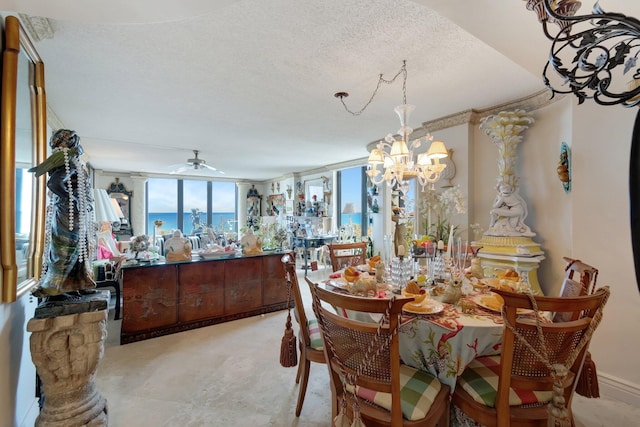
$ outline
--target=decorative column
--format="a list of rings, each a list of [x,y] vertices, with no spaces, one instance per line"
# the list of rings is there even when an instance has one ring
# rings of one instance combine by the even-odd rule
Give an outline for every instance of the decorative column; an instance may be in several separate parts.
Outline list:
[[[107,401],[95,387],[95,376],[98,365],[104,354],[103,342],[107,334],[106,328],[109,291],[96,291],[74,297],[65,296],[57,300],[51,298],[46,302],[40,304],[36,310],[35,317],[29,320],[26,330],[32,333],[30,340],[31,357],[42,383],[42,397],[44,401],[41,411],[35,423],[35,427],[104,426],[108,426]]]
[[[130,202],[132,232],[134,236],[146,234],[147,230],[145,229],[146,211],[145,212],[146,207],[145,203],[146,197],[146,184],[149,178],[138,176],[131,176],[130,178],[133,183],[133,194],[136,196],[132,196]]]
[[[492,140],[498,148],[498,175],[496,187],[497,194],[490,212],[490,225],[480,241],[471,243],[482,247],[478,255],[487,274],[491,275],[497,269],[513,268],[526,276],[533,291],[542,294],[537,278],[537,269],[541,261],[545,259],[539,244],[531,238],[536,235],[525,222],[528,213],[526,201],[519,195],[519,182],[516,172],[517,148],[523,139],[522,133],[534,122],[533,116],[523,110],[501,112],[482,119],[480,127]]]
[[[251,187],[249,183],[245,182],[236,182],[236,185],[238,197],[237,203],[238,227],[238,231],[247,224],[247,200],[248,192]]]

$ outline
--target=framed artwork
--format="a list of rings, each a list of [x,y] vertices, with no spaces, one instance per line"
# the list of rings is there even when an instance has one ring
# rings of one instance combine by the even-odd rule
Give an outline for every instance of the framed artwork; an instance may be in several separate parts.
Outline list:
[[[285,214],[285,203],[286,203],[284,194],[277,194],[273,195],[268,195],[268,203],[266,215],[270,216],[277,216],[281,213]]]
[[[262,196],[258,192],[254,185],[252,185],[252,188],[248,191],[247,196],[247,217],[257,217],[261,216],[261,206]]]

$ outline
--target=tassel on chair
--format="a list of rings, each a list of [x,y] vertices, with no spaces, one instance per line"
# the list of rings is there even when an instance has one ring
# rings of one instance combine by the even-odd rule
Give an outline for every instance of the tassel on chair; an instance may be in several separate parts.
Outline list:
[[[333,427],[350,427],[350,422],[347,415],[347,403],[345,397],[343,396],[340,403],[340,408],[339,412],[333,420]]]
[[[547,425],[549,427],[571,427],[572,423],[566,406],[566,402],[563,394],[564,392],[563,381],[568,373],[568,369],[564,365],[554,364],[554,378],[552,399],[547,408],[549,415]]]
[[[357,401],[353,404],[353,412],[354,416],[353,417],[353,421],[350,427],[366,427],[360,416],[360,409],[358,404]]]
[[[576,393],[587,398],[599,398],[599,386],[595,363],[592,359],[590,352],[587,352],[581,373],[576,386]]]
[[[280,364],[284,367],[293,367],[297,365],[297,342],[296,337],[292,328],[291,316],[288,314],[287,318],[285,331],[282,340],[281,345]]]

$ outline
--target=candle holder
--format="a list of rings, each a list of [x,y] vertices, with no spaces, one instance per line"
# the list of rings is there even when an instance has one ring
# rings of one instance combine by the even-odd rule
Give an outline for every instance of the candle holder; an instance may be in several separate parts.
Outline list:
[[[412,264],[412,258],[398,257],[392,259],[391,269],[391,273],[392,285],[394,288],[394,292],[401,293],[403,289],[411,278]]]

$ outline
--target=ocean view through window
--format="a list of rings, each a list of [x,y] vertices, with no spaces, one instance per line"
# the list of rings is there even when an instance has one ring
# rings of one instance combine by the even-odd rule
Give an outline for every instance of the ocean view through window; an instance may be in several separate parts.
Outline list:
[[[237,233],[236,192],[236,186],[234,182],[191,180],[163,179],[150,178],[147,183],[147,235],[153,235],[154,229],[154,222],[158,220],[162,221],[162,226],[156,229],[156,233],[164,234],[179,228],[185,235],[203,231],[202,227],[212,227],[221,232]],[[182,204],[178,205],[180,199]]]

